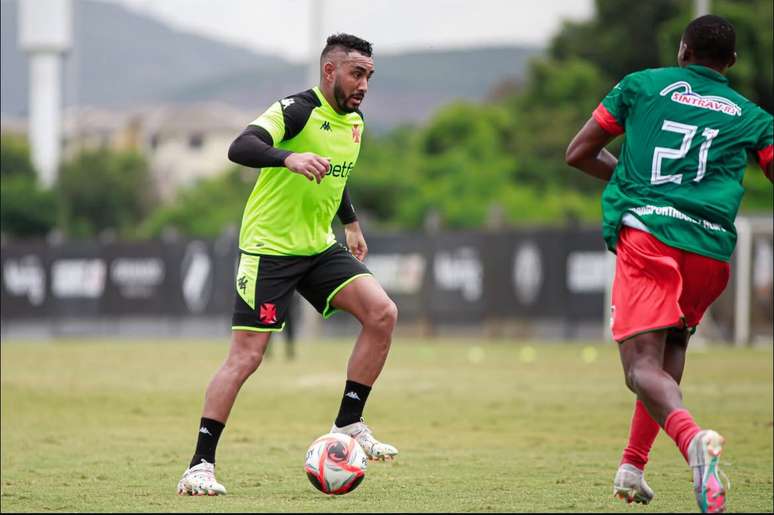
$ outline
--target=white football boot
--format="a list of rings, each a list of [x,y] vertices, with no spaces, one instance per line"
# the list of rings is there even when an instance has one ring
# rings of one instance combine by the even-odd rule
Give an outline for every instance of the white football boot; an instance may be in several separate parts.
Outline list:
[[[626,501],[628,503],[634,502],[646,505],[653,499],[654,493],[644,479],[644,472],[633,465],[627,463],[620,465],[614,479],[614,485],[613,492],[614,496]]]
[[[398,454],[398,450],[394,446],[380,442],[373,437],[371,429],[365,424],[362,417],[359,421],[340,428],[334,424],[330,432],[333,433],[342,433],[348,435],[357,441],[365,452],[369,459],[374,460],[379,460],[392,459]]]
[[[703,430],[696,434],[689,445],[687,453],[693,474],[694,492],[697,502],[702,513],[716,513],[725,512],[727,489],[721,476],[722,472],[719,469],[719,459],[723,449],[724,438],[713,430]],[[728,483],[727,477],[725,483]]]
[[[192,495],[202,496],[206,495],[210,496],[225,495],[226,491],[225,487],[216,480],[214,472],[215,465],[202,460],[200,464],[194,466],[186,470],[183,475],[178,484],[177,491],[178,495]]]

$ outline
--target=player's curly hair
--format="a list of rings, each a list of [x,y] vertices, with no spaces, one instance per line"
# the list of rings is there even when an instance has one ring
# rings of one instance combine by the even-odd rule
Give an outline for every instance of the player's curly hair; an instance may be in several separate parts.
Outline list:
[[[683,41],[693,52],[697,59],[704,60],[719,64],[726,64],[733,58],[735,51],[735,30],[733,25],[724,18],[713,15],[706,15],[694,19],[686,28],[683,35]]]
[[[321,58],[323,58],[332,50],[336,48],[342,48],[348,50],[354,50],[368,57],[372,57],[372,44],[369,42],[351,34],[341,33],[331,35],[327,38],[326,45],[321,54]]]

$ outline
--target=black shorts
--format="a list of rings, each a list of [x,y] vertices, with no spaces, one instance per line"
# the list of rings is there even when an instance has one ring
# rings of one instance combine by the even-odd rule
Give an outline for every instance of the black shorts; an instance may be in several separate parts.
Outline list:
[[[235,284],[236,288],[235,306],[232,321],[232,330],[261,331],[281,331],[284,327],[285,319],[292,300],[293,291],[297,290],[306,299],[327,319],[337,310],[330,305],[335,294],[356,278],[370,273],[366,266],[355,258],[343,245],[336,243],[320,254],[311,256],[278,256],[241,253]]]

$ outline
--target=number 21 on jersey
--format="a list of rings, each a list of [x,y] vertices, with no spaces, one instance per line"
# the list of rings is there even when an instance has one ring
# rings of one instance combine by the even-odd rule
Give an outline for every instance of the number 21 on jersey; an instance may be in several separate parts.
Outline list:
[[[698,130],[697,126],[685,124],[668,120],[664,120],[661,130],[684,135],[681,146],[677,149],[666,147],[655,147],[653,154],[651,184],[658,185],[672,182],[678,184],[682,183],[683,174],[662,174],[662,160],[667,159],[683,159],[688,153],[692,141]],[[700,182],[706,173],[706,169],[708,152],[713,140],[718,135],[719,129],[705,128],[701,134],[705,139],[699,150],[699,162],[696,176],[693,182]]]

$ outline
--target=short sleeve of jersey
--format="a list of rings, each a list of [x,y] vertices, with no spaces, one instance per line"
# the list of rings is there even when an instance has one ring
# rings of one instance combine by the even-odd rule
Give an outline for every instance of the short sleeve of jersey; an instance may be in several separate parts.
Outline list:
[[[285,135],[285,124],[283,111],[279,102],[275,102],[262,114],[256,119],[249,124],[258,126],[263,128],[270,134],[275,145],[283,140]]]
[[[637,72],[628,75],[621,80],[607,95],[602,101],[594,112],[593,117],[606,132],[613,135],[618,135],[624,132],[625,124],[633,105],[639,92],[643,72]]]
[[[759,107],[756,107],[754,125],[754,129],[760,134],[754,148],[752,150],[755,154],[761,168],[765,169],[774,158],[774,118],[767,112]]]

